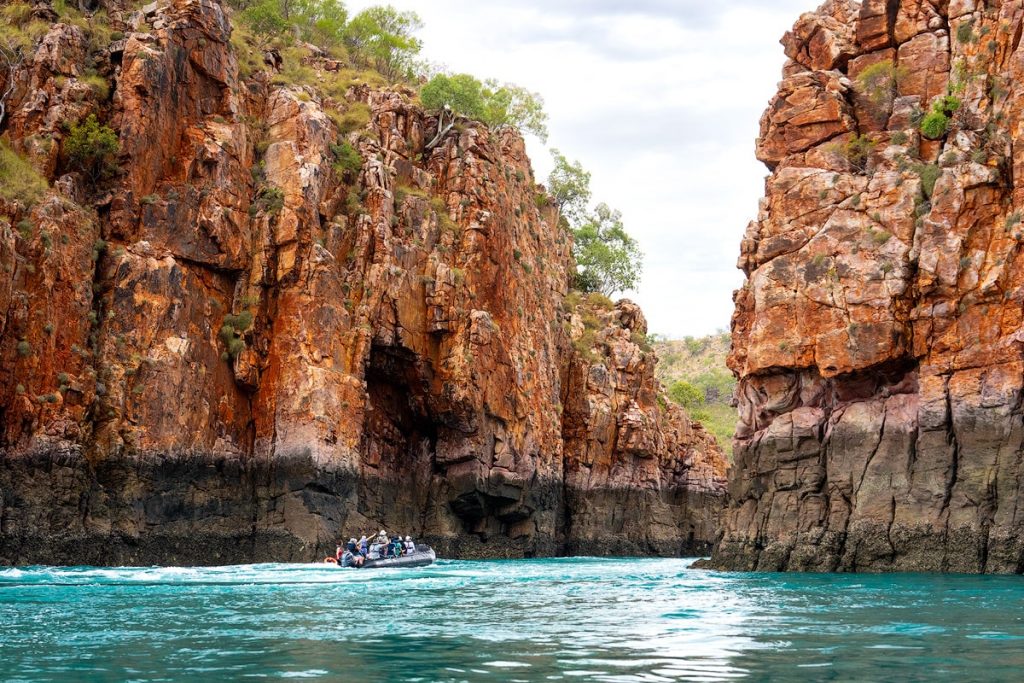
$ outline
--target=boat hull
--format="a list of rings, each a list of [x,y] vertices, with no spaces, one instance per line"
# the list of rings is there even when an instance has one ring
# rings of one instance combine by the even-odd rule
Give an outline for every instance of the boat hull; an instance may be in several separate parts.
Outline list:
[[[433,563],[436,559],[436,555],[434,550],[428,546],[418,546],[415,553],[399,557],[385,558],[373,560],[366,560],[362,566],[361,569],[382,568],[410,568],[427,566]]]

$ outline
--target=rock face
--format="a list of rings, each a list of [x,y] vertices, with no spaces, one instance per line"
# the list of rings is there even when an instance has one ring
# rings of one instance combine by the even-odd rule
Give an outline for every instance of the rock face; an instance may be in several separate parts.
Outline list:
[[[132,13],[108,2],[110,19],[126,36],[96,52],[80,27],[54,23],[31,61],[18,71],[4,124],[9,142],[54,182],[52,191],[30,208],[14,201],[0,206],[0,563],[211,563],[315,559],[332,550],[340,535],[389,528],[432,542],[444,556],[524,556],[572,552],[676,554],[703,549],[713,538],[725,486],[725,461],[709,435],[661,398],[641,312],[627,300],[600,310],[565,299],[573,266],[570,240],[533,176],[520,136],[464,121],[432,146],[439,122],[400,92],[353,86],[338,100],[261,72],[242,80],[225,10],[210,0],[175,0]],[[120,135],[119,172],[97,184],[69,169],[60,152],[64,121],[78,122],[94,112]],[[363,163],[355,170],[334,162],[342,141],[358,151]],[[331,111],[370,121],[341,135]],[[113,92],[90,87],[82,65],[90,61]]]
[[[1024,572],[1024,424],[1021,401],[1024,384],[1024,306],[1021,145],[1023,50],[1019,49],[1024,11],[1020,2],[837,0],[802,18],[783,41],[789,58],[779,92],[763,118],[757,156],[772,170],[758,217],[743,240],[740,264],[748,279],[736,296],[731,366],[739,377],[740,418],[727,513],[711,565],[736,570]],[[924,139],[920,122],[947,93],[955,97],[946,132]]]

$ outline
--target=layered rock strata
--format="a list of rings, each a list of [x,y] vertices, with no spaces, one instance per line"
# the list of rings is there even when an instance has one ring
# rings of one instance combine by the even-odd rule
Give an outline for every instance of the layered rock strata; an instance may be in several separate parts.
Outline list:
[[[515,557],[572,552],[670,554],[699,550],[712,539],[724,491],[725,462],[710,436],[660,397],[642,313],[628,301],[594,310],[565,302],[572,270],[571,241],[533,176],[521,137],[464,120],[437,141],[438,121],[403,92],[354,86],[336,100],[273,73],[280,56],[267,54],[267,69],[242,79],[225,10],[210,0],[173,0],[133,12],[107,2],[110,20],[123,36],[97,50],[81,27],[54,23],[29,61],[16,74],[3,133],[53,184],[43,201],[0,205],[0,511],[0,563],[188,564],[315,559],[332,550],[340,535],[389,528],[432,542],[443,556]],[[98,180],[70,171],[60,149],[68,127],[91,114],[113,127],[120,140],[119,171]],[[362,166],[350,169],[336,160],[343,144],[358,151]],[[370,122],[342,135],[337,114]],[[108,80],[110,92],[90,86],[85,69]],[[304,66],[319,74],[338,65],[314,60]]]
[[[789,58],[780,87],[763,118],[757,154],[772,172],[758,218],[747,230],[739,263],[748,280],[737,294],[730,365],[738,375],[740,418],[728,506],[712,566],[745,570],[1024,572],[1024,433],[1021,400],[1024,383],[1024,304],[1021,145],[1023,51],[1020,45],[1024,8],[1020,2],[835,0],[802,17],[782,41]]]

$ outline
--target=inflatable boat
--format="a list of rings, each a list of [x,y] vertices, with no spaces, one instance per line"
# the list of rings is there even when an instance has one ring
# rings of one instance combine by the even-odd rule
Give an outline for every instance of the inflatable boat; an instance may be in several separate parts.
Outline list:
[[[372,568],[410,568],[427,566],[433,563],[436,559],[435,551],[430,546],[416,543],[415,552],[397,557],[391,557],[376,559],[367,559],[361,567],[365,569]],[[325,563],[341,566],[335,558],[330,556],[324,559]]]
[[[408,554],[398,557],[383,558],[374,560],[366,560],[362,566],[361,569],[380,568],[410,568],[427,566],[433,563],[436,559],[435,551],[429,546],[421,544],[416,544],[414,553]]]

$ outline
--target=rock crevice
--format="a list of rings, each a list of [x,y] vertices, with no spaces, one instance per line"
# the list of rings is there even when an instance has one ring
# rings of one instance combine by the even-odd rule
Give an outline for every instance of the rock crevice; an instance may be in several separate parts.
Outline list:
[[[992,572],[1019,573],[1024,550],[1024,522],[1018,509],[1022,461],[1021,399],[1024,371],[1020,331],[1024,318],[1024,289],[1020,280],[1021,203],[1016,138],[1022,112],[1017,39],[1024,15],[1019,3],[834,0],[803,16],[782,41],[789,57],[780,90],[763,119],[757,154],[772,170],[758,219],[746,230],[739,264],[748,279],[736,296],[730,366],[737,374],[740,417],[728,505],[710,565],[732,569]]]

